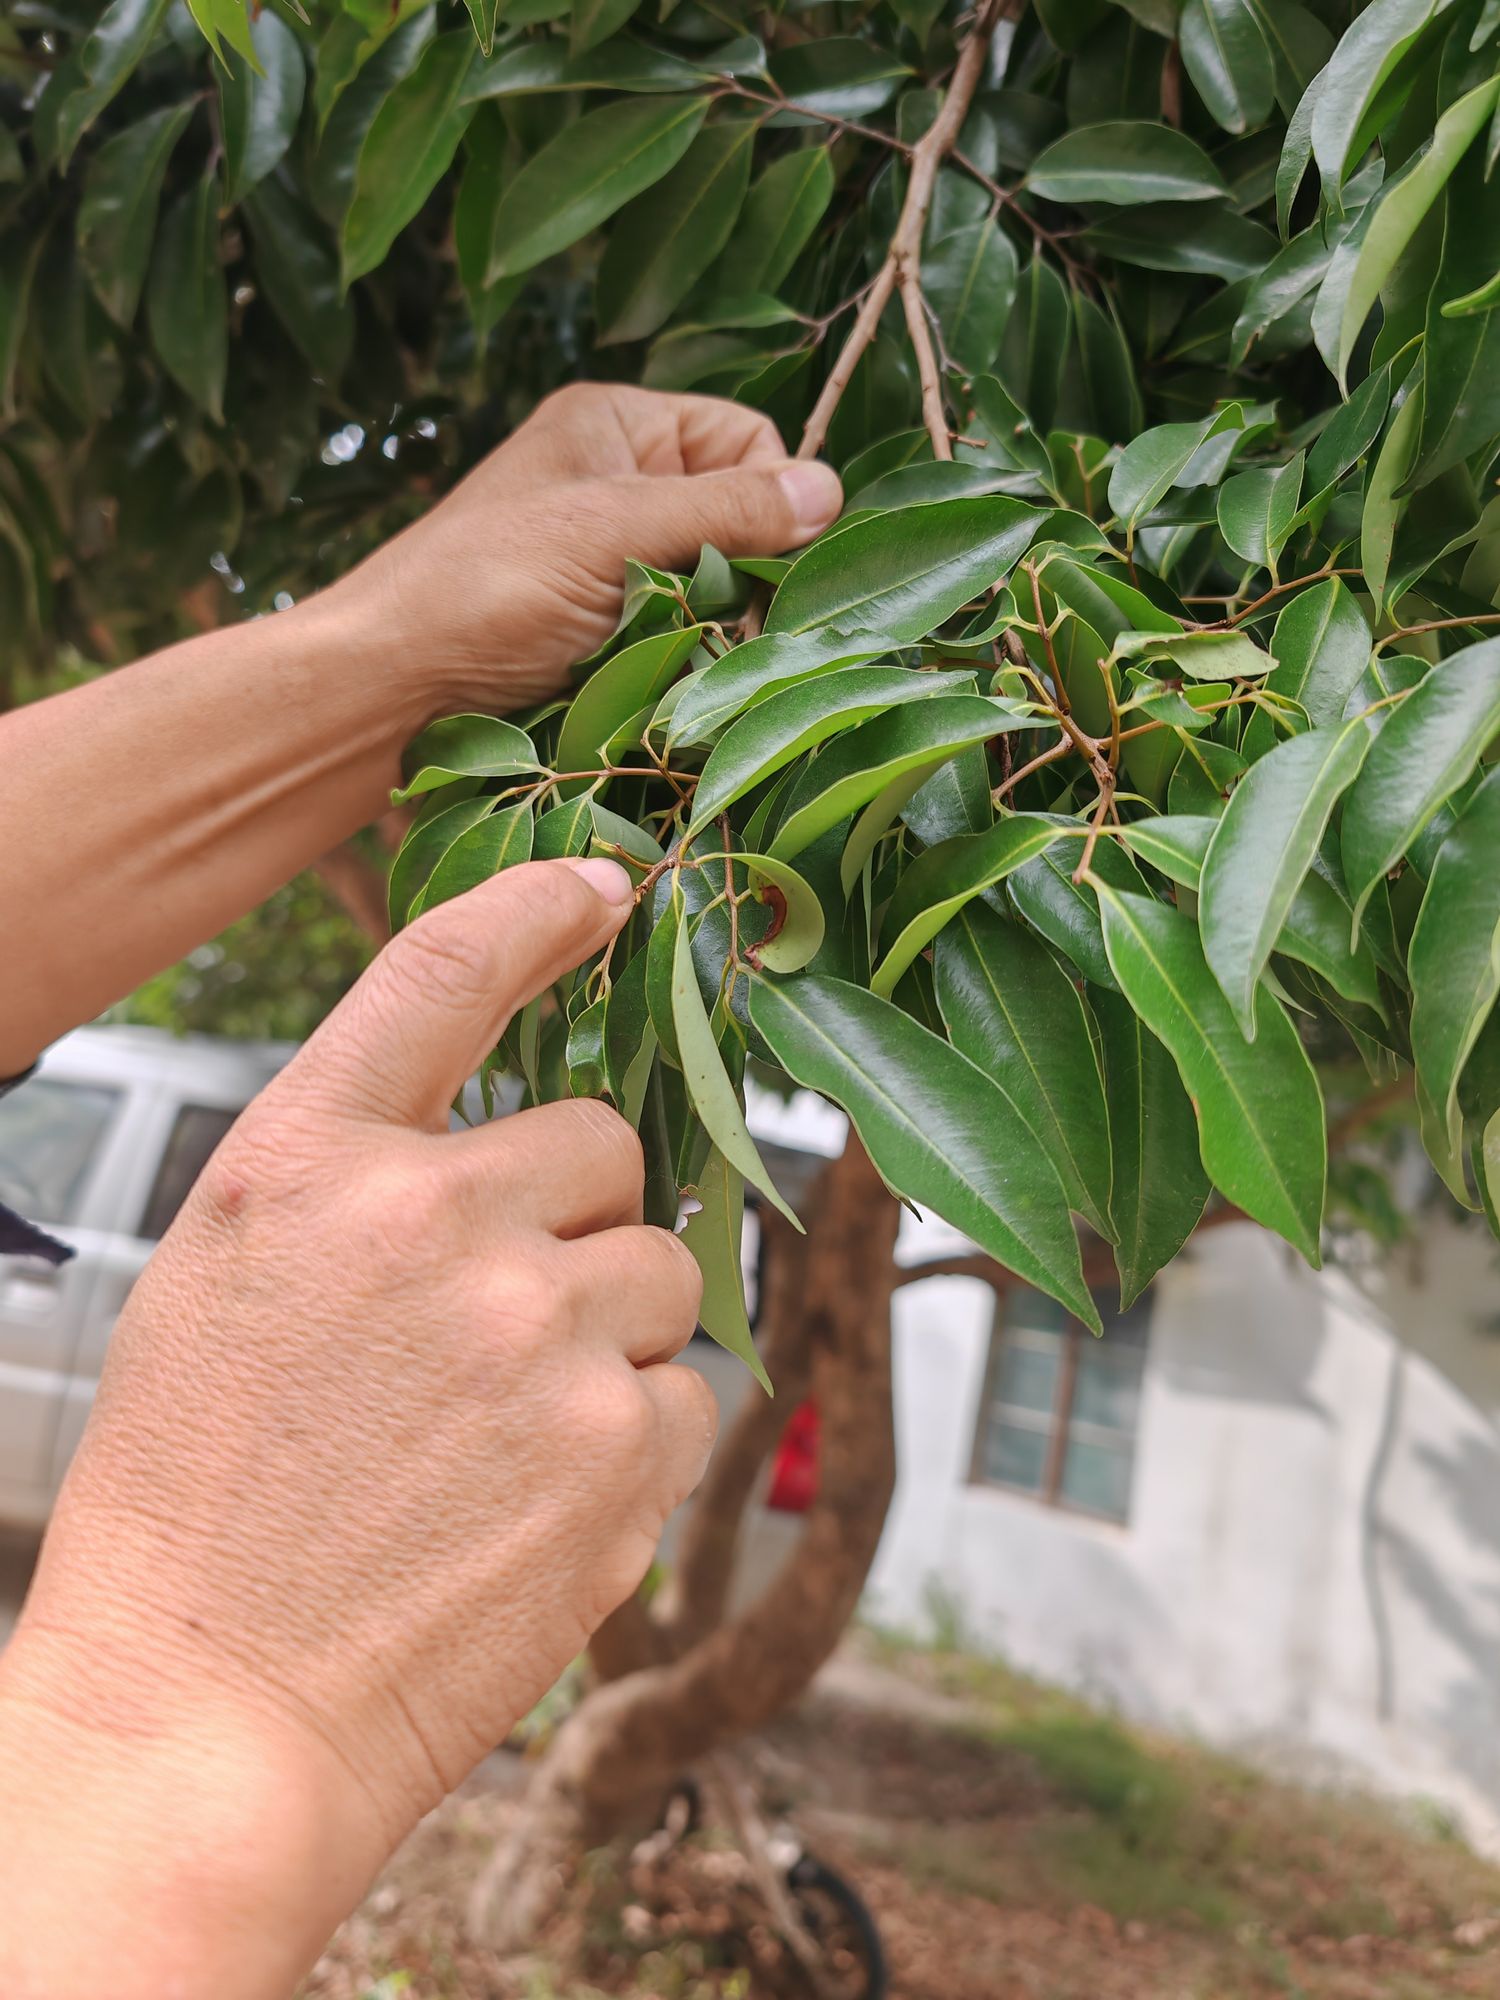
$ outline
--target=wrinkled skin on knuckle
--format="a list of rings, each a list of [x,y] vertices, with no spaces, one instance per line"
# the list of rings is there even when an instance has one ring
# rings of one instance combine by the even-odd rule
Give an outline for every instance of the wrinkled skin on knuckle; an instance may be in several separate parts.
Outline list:
[[[644,1149],[638,1133],[618,1111],[600,1099],[580,1098],[558,1108],[577,1128],[583,1145],[599,1158],[601,1171],[638,1191],[644,1187],[645,1167]]]

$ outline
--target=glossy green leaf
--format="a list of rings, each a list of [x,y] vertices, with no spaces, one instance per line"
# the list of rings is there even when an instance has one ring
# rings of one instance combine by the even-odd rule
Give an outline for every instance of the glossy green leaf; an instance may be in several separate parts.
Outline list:
[[[1097,899],[1092,886],[1072,882],[1078,859],[1077,843],[1070,839],[1020,867],[1010,877],[1006,888],[1012,902],[1031,925],[1069,959],[1092,984],[1116,991],[1118,986],[1106,954]],[[1146,894],[1146,883],[1127,855],[1111,842],[1100,841],[1090,871],[1125,893]],[[1059,818],[1058,825],[1077,825]]]
[[[690,1103],[719,1152],[737,1172],[750,1182],[799,1230],[802,1226],[780,1194],[747,1129],[739,1098],[724,1068],[694,967],[689,924],[683,920],[678,927],[673,950],[671,992],[672,1017]]]
[[[308,175],[307,189],[316,209],[332,226],[341,227],[354,196],[361,153],[372,124],[401,80],[410,75],[434,37],[436,9],[423,8],[382,36],[332,103]]]
[[[298,37],[268,6],[250,20],[249,33],[259,70],[242,56],[231,68],[223,68],[218,72],[227,200],[236,203],[280,163],[292,141],[301,113],[308,76]]]
[[[1344,876],[1354,901],[1355,929],[1373,891],[1439,809],[1469,775],[1500,727],[1500,638],[1474,644],[1438,663],[1401,701],[1376,738],[1344,807],[1341,837]]]
[[[790,1076],[843,1106],[883,1178],[898,1194],[931,1208],[1021,1278],[1056,1297],[1092,1329],[1099,1317],[1083,1280],[1079,1249],[1063,1185],[1024,1119],[1001,1088],[957,1051],[889,1002],[840,980],[805,973],[787,982],[753,981],[749,1001],[751,1021]]]
[[[658,700],[689,659],[697,645],[703,628],[697,625],[650,635],[616,653],[583,682],[563,718],[553,768],[562,773],[592,772],[608,756],[616,734]]]
[[[276,315],[311,366],[330,384],[337,384],[349,359],[356,325],[351,303],[345,298],[337,251],[323,220],[301,201],[284,178],[275,174],[263,180],[246,198],[243,207],[255,246],[257,283]]]
[[[111,0],[72,54],[51,72],[37,105],[34,134],[40,159],[65,171],[78,141],[123,87],[151,45],[167,11],[167,0]]]
[[[1123,442],[1135,436],[1144,425],[1144,405],[1129,344],[1116,314],[1079,291],[1074,295],[1073,306],[1080,364],[1094,429],[1109,442]]]
[[[766,635],[738,646],[694,675],[675,704],[665,727],[667,747],[709,743],[737,716],[787,686],[843,667],[865,664],[887,649],[880,643],[859,644],[833,632],[814,630],[804,633]]]
[[[946,350],[960,368],[977,374],[989,368],[994,361],[1017,288],[1019,269],[1015,249],[994,218],[986,215],[963,225],[929,244],[923,254],[921,270],[924,295],[942,327]]]
[[[388,909],[393,930],[401,928],[415,911],[435,868],[455,841],[492,812],[495,803],[489,795],[479,794],[444,806],[439,795],[441,810],[419,817],[408,830],[392,864],[388,886]]]
[[[773,599],[766,631],[800,633],[820,627],[881,634],[889,645],[904,645],[926,636],[961,607],[1007,575],[1047,517],[1037,509],[1007,496],[984,496],[937,503],[869,517],[813,544],[795,563]]]
[[[496,219],[489,281],[522,272],[573,244],[669,172],[687,151],[706,117],[707,103],[690,97],[642,97],[593,110],[560,132],[527,161],[504,191]]]
[[[1287,1014],[1264,987],[1256,992],[1256,1039],[1247,1042],[1205,959],[1197,927],[1188,917],[1164,904],[1103,888],[1100,897],[1106,948],[1119,985],[1146,1025],[1170,1049],[1194,1106],[1203,1165],[1217,1187],[1247,1214],[1285,1237],[1315,1268],[1320,1261],[1319,1240],[1324,1194],[1326,1139],[1322,1099],[1311,1065]]]
[[[1298,451],[1282,466],[1255,468],[1233,476],[1219,489],[1217,500],[1218,526],[1230,548],[1247,561],[1268,568],[1275,578],[1278,559],[1295,523],[1304,472],[1304,455]]]
[[[530,806],[524,802],[498,809],[458,835],[437,860],[413,915],[468,891],[506,868],[524,863],[531,858],[534,824]]]
[[[701,1206],[688,1219],[682,1231],[682,1241],[698,1263],[704,1284],[698,1323],[715,1341],[742,1360],[769,1395],[775,1392],[757,1352],[747,1314],[741,1256],[745,1181],[716,1147],[692,1187]]]
[[[1370,659],[1371,635],[1356,600],[1342,579],[1330,578],[1292,597],[1277,617],[1270,648],[1276,663],[1265,683],[1266,691],[1298,705],[1314,728],[1335,725],[1344,718],[1346,702]],[[1243,747],[1250,758],[1262,754],[1276,739],[1276,727],[1264,710],[1257,710],[1247,727]]]
[[[1272,55],[1249,0],[1186,0],[1177,29],[1183,65],[1213,119],[1226,131],[1240,135],[1261,124],[1270,115],[1276,90]]]
[[[1245,1036],[1253,1040],[1257,1026],[1256,990],[1300,886],[1311,867],[1336,802],[1356,778],[1372,740],[1357,720],[1312,730],[1281,743],[1249,769],[1233,793],[1207,851],[1201,882],[1200,921],[1204,954]]]
[[[1115,1259],[1121,1283],[1121,1309],[1126,1309],[1174,1256],[1197,1226],[1211,1190],[1201,1162],[1195,1113],[1171,1054],[1142,1022],[1133,1005],[1112,991],[1094,991],[1089,995],[1102,1049],[1111,1155],[1110,1209],[1115,1235]]]
[[[1411,1044],[1417,1075],[1440,1119],[1457,1133],[1459,1080],[1500,991],[1500,773],[1497,769],[1479,786],[1439,849],[1408,949],[1408,963],[1412,989]]]
[[[1442,261],[1427,301],[1423,347],[1423,403],[1421,424],[1407,486],[1418,490],[1500,436],[1500,312],[1474,312],[1454,317],[1446,304],[1457,295],[1481,296],[1500,256],[1500,178],[1488,177],[1478,147],[1461,162],[1447,191]]]
[[[1106,1240],[1114,1236],[1110,1216],[1111,1150],[1103,1083],[1084,1005],[1075,986],[1041,942],[1021,926],[1004,921],[976,902],[969,904],[938,935],[934,958],[936,993],[951,1043],[999,1085],[1022,1115],[1060,1176],[1072,1206]]]
[[[154,112],[116,133],[100,147],[89,163],[78,213],[77,242],[79,260],[105,310],[121,327],[132,324],[145,281],[156,229],[158,207],[168,161],[196,108],[189,102]]]
[[[463,714],[435,720],[412,741],[403,758],[404,785],[392,793],[392,804],[399,804],[459,778],[482,778],[517,775],[538,770],[537,754],[528,736],[514,725],[484,714]]]
[[[253,66],[258,66],[259,60],[252,37],[249,5],[243,0],[186,0],[188,10],[221,65],[229,65],[222,43],[228,42],[231,50]]]
[[[1314,226],[1291,239],[1252,281],[1234,325],[1230,342],[1234,360],[1242,361],[1260,338],[1314,292],[1326,274],[1333,252],[1322,227]]]
[[[595,299],[602,344],[645,338],[661,326],[726,244],[747,193],[756,126],[748,120],[711,126],[700,132],[679,163],[656,185],[625,207],[613,228],[599,268]]]
[[[770,76],[777,92],[796,107],[842,119],[864,119],[890,101],[910,72],[908,66],[863,38],[834,36],[805,40],[779,49],[770,60]]]
[[[423,51],[413,70],[397,84],[374,117],[359,153],[352,200],[342,226],[342,255],[347,284],[382,264],[399,232],[414,218],[452,162],[473,110],[463,98],[463,87],[475,57],[475,40],[465,27],[435,37]]]
[[[1038,432],[1045,433],[1052,425],[1067,358],[1072,322],[1068,290],[1054,268],[1045,258],[1035,253],[1018,280],[1015,302],[1007,317],[995,371],[1006,392],[1026,413]]]
[[[1115,653],[1120,659],[1137,658],[1148,664],[1169,661],[1182,675],[1208,682],[1233,679],[1252,680],[1268,675],[1275,662],[1245,632],[1200,630],[1177,633],[1125,633],[1115,641]]]
[[[726,262],[732,264],[732,284],[737,293],[777,293],[821,221],[832,198],[836,179],[828,147],[816,144],[783,156],[766,167],[750,188]]]
[[[1405,509],[1401,493],[1413,460],[1422,420],[1423,386],[1419,369],[1391,423],[1367,479],[1360,522],[1360,561],[1377,613],[1383,608],[1398,524]]]
[[[465,0],[481,55],[488,57],[492,50],[501,0]]]
[[[1326,188],[1334,197],[1371,138],[1371,110],[1379,104],[1382,91],[1412,49],[1429,21],[1447,0],[1376,0],[1356,17],[1342,37],[1323,74],[1311,123],[1311,144]]]
[[[1289,234],[1291,210],[1303,181],[1312,156],[1312,124],[1324,78],[1321,72],[1307,83],[1288,124],[1275,177],[1275,197],[1278,232],[1284,240]]]
[[[872,990],[888,995],[911,962],[968,903],[1033,860],[1060,839],[1064,829],[1054,818],[1015,813],[981,832],[956,835],[924,851],[904,872],[883,923],[884,954],[872,981]]]
[[[1055,201],[1073,203],[1096,202],[1125,205],[1156,201],[1183,202],[1220,198],[1228,192],[1221,174],[1201,147],[1186,134],[1162,123],[1125,120],[1086,126],[1071,130],[1043,150],[1026,175],[1026,185],[1034,193]]]
[[[1252,277],[1268,264],[1276,249],[1276,239],[1267,229],[1231,208],[1227,203],[1199,203],[1190,207],[1163,201],[1120,210],[1119,215],[1089,226],[1077,240],[1086,252],[1150,270],[1217,276],[1230,281]]]
[[[1235,404],[1195,422],[1163,425],[1147,431],[1125,447],[1111,472],[1108,489],[1109,505],[1126,529],[1130,529],[1173,488],[1203,444],[1224,432],[1242,428],[1242,412]]]
[[[228,301],[219,248],[220,185],[216,175],[206,174],[169,204],[162,217],[147,285],[147,315],[152,341],[162,364],[192,400],[216,421],[221,421],[228,352]]]
[[[846,890],[870,849],[904,804],[944,760],[1009,729],[1036,727],[1032,720],[1007,711],[1003,704],[975,694],[955,693],[909,703],[846,731],[811,762],[792,786],[781,809],[770,851],[779,858],[790,859],[847,817],[878,800],[880,808],[875,831],[846,872]]]
[[[575,60],[589,53],[625,26],[636,9],[639,0],[572,0],[569,22],[569,53]]]

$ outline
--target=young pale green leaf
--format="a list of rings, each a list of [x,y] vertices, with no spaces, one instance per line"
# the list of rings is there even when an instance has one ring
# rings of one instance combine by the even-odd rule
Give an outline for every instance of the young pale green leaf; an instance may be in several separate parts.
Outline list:
[[[1270,570],[1274,581],[1279,555],[1294,527],[1302,486],[1305,454],[1297,452],[1282,466],[1254,468],[1233,476],[1219,489],[1216,506],[1219,529],[1231,549],[1245,560]]]
[[[1321,1092],[1299,1037],[1280,1004],[1262,987],[1256,994],[1257,1038],[1247,1041],[1210,970],[1195,923],[1166,904],[1114,892],[1106,886],[1099,891],[1105,943],[1118,983],[1147,1026],[1166,1044],[1176,1062],[1198,1118],[1201,1158],[1210,1177],[1231,1202],[1281,1235],[1317,1267],[1326,1164],[1326,1135]]]
[[[217,423],[223,421],[223,398],[228,356],[228,301],[219,248],[220,183],[215,173],[206,173],[168,205],[159,230],[147,286],[147,316],[153,345],[162,363],[186,394]]]
[[[946,759],[1005,731],[1040,726],[1034,718],[1015,715],[1004,703],[974,694],[956,693],[910,703],[847,731],[819,755],[794,782],[780,812],[770,850],[777,858],[790,859],[837,824],[878,799],[885,816],[866,852],[907,801]],[[863,853],[851,866],[846,888],[865,858]]]
[[[977,374],[992,366],[1017,289],[1019,268],[1015,249],[994,218],[984,214],[941,237],[924,250],[921,269],[924,295],[943,329],[945,349],[961,369]]]
[[[388,885],[388,907],[392,930],[399,930],[413,916],[434,870],[455,841],[493,811],[494,799],[481,793],[422,815],[409,827],[391,867]],[[436,795],[436,802],[441,805],[441,795]]]
[[[523,272],[574,243],[667,174],[687,151],[707,115],[707,103],[699,98],[664,96],[608,104],[569,124],[529,159],[503,191],[495,222],[488,282]]]
[[[745,792],[836,732],[852,727],[894,705],[973,689],[972,673],[922,674],[905,668],[845,667],[784,688],[742,715],[723,735],[706,762],[694,797],[694,830],[709,823]]]
[[[681,670],[697,646],[703,628],[697,625],[650,635],[616,653],[584,681],[566,712],[559,735],[553,768],[563,773],[592,772],[608,754],[614,737],[645,708],[656,702]],[[585,786],[590,780],[582,777],[574,782]]]
[[[1298,735],[1278,745],[1247,771],[1233,793],[1207,851],[1202,871],[1200,918],[1204,954],[1246,1038],[1253,1040],[1257,1028],[1256,991],[1299,888],[1312,865],[1336,801],[1356,778],[1372,741],[1362,723],[1356,720]]]
[[[741,1257],[745,1181],[716,1147],[692,1187],[700,1204],[682,1229],[682,1242],[697,1260],[704,1283],[698,1323],[715,1341],[742,1360],[769,1396],[775,1392],[754,1344],[747,1313]]]
[[[903,874],[883,923],[884,954],[871,982],[873,991],[888,995],[912,961],[968,903],[1037,858],[1062,837],[1066,827],[1054,817],[1015,813],[980,832],[956,835],[922,852]]]
[[[1341,834],[1343,873],[1354,903],[1354,933],[1372,892],[1449,797],[1464,783],[1500,726],[1500,638],[1474,644],[1438,663],[1402,700],[1375,739],[1362,770],[1345,803]]]
[[[1110,1210],[1115,1233],[1115,1260],[1121,1283],[1121,1309],[1126,1309],[1179,1250],[1197,1225],[1212,1188],[1200,1159],[1198,1129],[1192,1105],[1171,1054],[1143,1023],[1133,1005],[1114,991],[1093,991],[1089,1002],[1099,1030],[1103,1059],[1111,1156]]]
[[[746,1127],[740,1100],[724,1068],[693,963],[689,923],[679,921],[673,948],[671,984],[671,1008],[681,1065],[691,1105],[721,1155],[800,1231],[800,1223],[777,1189]]]
[[[679,163],[658,183],[625,207],[612,230],[597,274],[596,307],[601,345],[641,339],[658,330],[727,243],[746,196],[757,126],[750,120],[708,126],[698,134]]]
[[[1177,29],[1183,64],[1214,121],[1225,131],[1240,135],[1262,124],[1270,114],[1276,93],[1273,60],[1256,14],[1246,0],[1186,0]]]
[[[1196,142],[1175,128],[1145,120],[1122,120],[1075,128],[1047,146],[1030,167],[1025,183],[1033,193],[1055,201],[1073,203],[1097,202],[1124,205],[1158,201],[1183,202],[1217,199],[1228,193],[1218,168]]]
[[[887,649],[882,642],[859,644],[833,632],[815,630],[804,633],[765,635],[734,648],[689,678],[664,727],[667,748],[712,743],[717,735],[738,716],[788,686],[845,667],[863,665]]]
[[[1057,1170],[1072,1205],[1100,1236],[1113,1240],[1110,1212],[1111,1151],[1103,1082],[1084,1004],[1073,982],[1035,935],[974,902],[962,910],[939,934],[934,957],[935,991],[951,1043],[998,1084],[1025,1120]]]
[[[452,162],[474,108],[461,95],[477,50],[471,29],[459,28],[436,36],[424,49],[413,70],[396,85],[373,119],[358,155],[353,196],[342,227],[342,262],[346,285],[382,264],[399,232],[414,218]]]
[[[494,811],[462,833],[444,850],[411,912],[413,916],[455,896],[468,892],[504,869],[531,859],[534,825],[530,806],[524,802]]]
[[[123,328],[134,320],[145,278],[156,228],[158,206],[168,161],[196,107],[190,102],[159,110],[122,129],[103,144],[89,163],[79,207],[76,242],[79,260],[105,310]]]
[[[1379,453],[1367,479],[1360,522],[1360,564],[1377,613],[1383,609],[1397,527],[1406,508],[1402,493],[1414,455],[1422,421],[1423,385],[1419,361],[1404,401],[1391,421]]]
[[[481,778],[516,775],[540,769],[536,752],[528,736],[514,725],[483,714],[465,714],[439,719],[418,735],[408,747],[403,759],[404,786],[392,793],[392,804],[398,804],[459,778]]]
[[[828,146],[813,145],[774,160],[753,182],[741,213],[732,246],[721,266],[726,283],[732,282],[735,294],[777,293],[826,212],[837,182]]]
[[[1380,106],[1382,90],[1413,48],[1432,17],[1448,0],[1373,0],[1345,31],[1322,75],[1311,122],[1311,144],[1328,196],[1336,200],[1345,178],[1360,158],[1374,133],[1370,114]]]
[[[891,646],[909,644],[924,637],[988,587],[1003,580],[1045,521],[1045,513],[1008,496],[980,496],[930,504],[868,517],[821,539],[796,560],[775,596],[765,625],[768,633],[800,633],[827,626],[847,633],[878,632]]]
[[[779,973],[799,972],[817,956],[825,937],[825,918],[821,901],[804,876],[784,862],[766,854],[731,852],[728,858],[743,865],[758,900],[772,908],[772,926],[744,953],[754,965]]]
[[[1353,257],[1333,351],[1323,348],[1342,389],[1345,385],[1348,365],[1363,324],[1424,217],[1432,207],[1461,158],[1490,119],[1500,98],[1500,77],[1495,77],[1468,92],[1439,117],[1430,145],[1380,193]]]
[[[300,117],[307,83],[306,67],[298,38],[274,11],[264,7],[249,21],[249,35],[259,66],[258,70],[242,57],[231,69],[221,68],[218,74],[227,199],[234,203],[275,169],[289,148]]]
[[[1439,849],[1409,946],[1408,963],[1412,987],[1411,1044],[1417,1074],[1433,1107],[1450,1127],[1457,1126],[1459,1080],[1500,991],[1500,770],[1495,770],[1482,782]]]
[[[1096,1308],[1083,1280],[1081,1258],[1064,1188],[1052,1164],[1012,1102],[992,1080],[956,1050],[888,1001],[840,980],[804,973],[785,982],[753,981],[749,999],[750,1019],[788,1075],[843,1106],[882,1177],[897,1194],[930,1207],[1019,1276],[1055,1297],[1094,1331],[1100,1327]]]
[[[1185,471],[1203,444],[1223,432],[1243,428],[1243,414],[1238,405],[1231,405],[1197,422],[1162,425],[1147,431],[1126,446],[1110,473],[1107,502],[1128,531],[1164,497]]]
[[[1169,661],[1188,678],[1212,682],[1229,679],[1252,680],[1268,675],[1276,662],[1244,632],[1202,630],[1178,633],[1132,632],[1117,637],[1113,651],[1121,659],[1138,658],[1147,663]]]

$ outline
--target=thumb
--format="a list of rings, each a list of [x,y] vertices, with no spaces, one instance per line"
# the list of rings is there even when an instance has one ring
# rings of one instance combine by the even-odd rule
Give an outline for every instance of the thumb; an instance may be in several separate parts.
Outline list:
[[[625,870],[612,860],[590,859],[527,863],[502,873],[424,914],[389,943],[271,1087],[277,1097],[318,1098],[322,1109],[445,1131],[449,1106],[520,1007],[580,963],[620,929],[633,908],[633,886]]]
[[[816,461],[788,461],[781,465],[754,464],[684,476],[644,476],[609,482],[633,556],[665,568],[681,568],[696,562],[702,543],[709,542],[727,556],[773,555],[806,543],[833,522],[842,504],[842,483],[831,467]]]

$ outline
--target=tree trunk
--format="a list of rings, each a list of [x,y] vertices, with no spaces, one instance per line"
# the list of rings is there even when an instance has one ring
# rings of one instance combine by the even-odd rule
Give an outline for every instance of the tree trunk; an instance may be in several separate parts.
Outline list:
[[[796,1548],[757,1602],[728,1620],[721,1614],[739,1514],[796,1393],[795,1382],[774,1424],[756,1406],[727,1434],[727,1466],[707,1483],[712,1518],[689,1550],[698,1581],[678,1591],[659,1632],[685,1641],[685,1651],[594,1689],[563,1729],[535,1776],[523,1815],[475,1886],[469,1924],[476,1937],[503,1953],[524,1948],[557,1906],[585,1849],[650,1816],[678,1775],[706,1753],[768,1722],[802,1692],[834,1649],[857,1605],[880,1538],[895,1480],[890,1331],[898,1209],[852,1134],[844,1154],[819,1177],[807,1237],[792,1256],[800,1267],[792,1353],[805,1342],[808,1387],[820,1410],[820,1485]],[[768,1272],[768,1302],[792,1304]]]

